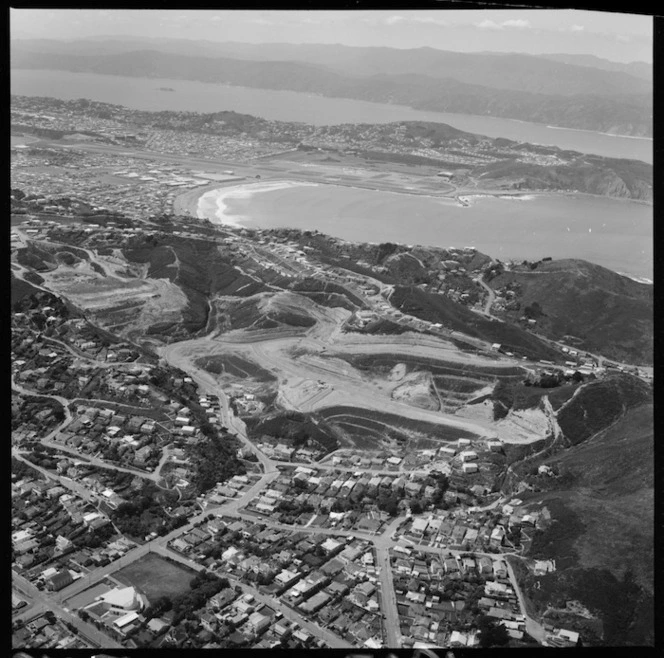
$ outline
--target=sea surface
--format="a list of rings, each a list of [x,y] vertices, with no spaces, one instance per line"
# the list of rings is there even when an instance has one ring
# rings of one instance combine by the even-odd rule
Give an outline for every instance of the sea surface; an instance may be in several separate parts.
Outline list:
[[[324,184],[280,181],[221,188],[209,191],[199,199],[198,214],[219,223],[266,228],[287,227],[319,231],[351,241],[392,242],[450,247],[474,246],[478,250],[500,260],[521,259],[534,260],[549,256],[555,259],[572,258],[584,259],[644,282],[651,282],[653,277],[653,207],[637,203],[587,195],[525,195],[521,198],[467,196],[470,205],[465,208],[453,200]]]
[[[385,123],[404,120],[442,122],[462,130],[495,138],[502,137],[518,141],[555,146],[610,157],[635,159],[653,163],[653,139],[618,136],[589,131],[567,129],[503,118],[423,111],[402,106],[320,96],[296,92],[247,88],[219,84],[157,78],[142,78],[59,71],[11,69],[10,86],[12,94],[31,96],[46,96],[64,99],[86,98],[142,110],[155,111],[161,110],[211,112],[229,110],[274,120],[303,122],[318,125],[350,123]],[[172,87],[174,92],[161,91],[158,87]]]

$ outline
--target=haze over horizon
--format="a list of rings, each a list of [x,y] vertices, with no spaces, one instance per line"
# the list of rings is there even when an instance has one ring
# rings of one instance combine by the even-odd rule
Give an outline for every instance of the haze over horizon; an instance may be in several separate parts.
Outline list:
[[[11,39],[50,39],[71,40],[95,38],[111,39],[144,37],[148,39],[192,39],[217,42],[329,44],[407,49],[426,47],[456,52],[492,52],[543,55],[553,54],[590,55],[615,62],[627,63],[638,61],[652,64],[653,34],[653,17],[633,14],[575,10],[370,10],[311,11],[214,10],[77,10],[11,9],[10,14]]]

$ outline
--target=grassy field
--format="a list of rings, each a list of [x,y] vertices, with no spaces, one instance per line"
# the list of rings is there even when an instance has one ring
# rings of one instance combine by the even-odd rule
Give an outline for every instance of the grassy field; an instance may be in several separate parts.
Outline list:
[[[268,382],[275,381],[276,377],[272,373],[252,362],[236,355],[215,355],[200,358],[195,361],[196,365],[211,373],[219,375],[224,374],[234,377],[254,379],[263,382]]]
[[[195,575],[194,571],[153,554],[149,554],[144,557],[115,573],[114,577],[128,585],[133,586],[147,596],[149,601],[153,602],[162,596],[176,596],[189,590],[189,583]]]

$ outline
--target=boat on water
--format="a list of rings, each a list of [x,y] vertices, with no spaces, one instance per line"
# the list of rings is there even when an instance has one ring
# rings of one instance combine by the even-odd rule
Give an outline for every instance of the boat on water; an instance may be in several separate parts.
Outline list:
[[[160,91],[171,92],[175,92],[175,89],[170,87],[159,87],[158,90]]]

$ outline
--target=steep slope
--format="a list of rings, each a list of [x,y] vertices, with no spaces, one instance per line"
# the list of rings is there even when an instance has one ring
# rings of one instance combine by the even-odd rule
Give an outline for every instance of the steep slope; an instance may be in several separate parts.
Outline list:
[[[488,281],[491,288],[503,292],[512,291],[519,306],[505,312],[506,318],[515,322],[525,315],[536,320],[536,332],[556,340],[562,340],[583,350],[594,351],[626,363],[652,364],[653,354],[653,287],[622,276],[600,266],[579,260],[565,259],[541,262],[532,270],[527,266],[503,272]]]
[[[585,633],[586,643],[613,646],[652,644],[653,640],[654,618],[653,590],[654,576],[654,542],[653,405],[646,402],[630,409],[614,423],[584,442],[559,453],[544,462],[558,474],[554,477],[530,476],[531,485],[547,489],[546,493],[535,493],[529,501],[539,500],[545,504],[553,518],[548,529],[535,531],[531,554],[535,557],[556,560],[557,571],[543,576],[525,578],[525,590],[535,609],[544,614],[544,621],[563,620],[565,628],[575,628]],[[568,601],[578,601],[600,622],[598,626],[575,614],[554,612],[564,608]]]
[[[466,307],[442,295],[424,292],[421,288],[396,286],[390,301],[393,306],[403,312],[428,321],[442,324],[447,328],[493,343],[499,343],[506,350],[537,360],[541,359],[560,360],[559,353],[533,335],[521,328],[505,323],[490,320],[470,310]]]

